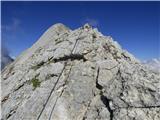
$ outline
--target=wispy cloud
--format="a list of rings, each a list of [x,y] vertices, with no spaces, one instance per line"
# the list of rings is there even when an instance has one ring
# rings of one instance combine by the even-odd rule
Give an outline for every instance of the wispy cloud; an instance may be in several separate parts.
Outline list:
[[[21,21],[17,18],[12,18],[10,23],[6,24],[2,24],[1,28],[2,27],[1,31],[2,29],[1,46],[1,68],[2,68],[7,64],[12,61],[11,54],[12,50],[11,52],[8,45],[6,48],[7,42],[8,44],[12,44],[14,43],[14,39],[17,38],[18,34],[17,36],[17,33],[22,33],[21,30],[22,32]]]
[[[13,18],[11,23],[6,25],[2,25],[2,31],[11,32],[15,32],[20,28],[21,22],[19,19],[15,18]]]
[[[7,41],[12,41],[12,43],[14,39],[15,41],[20,35],[24,35],[25,34],[21,20],[15,17],[13,17],[10,22],[11,23],[3,24],[3,22],[1,27],[2,33],[2,39],[3,43],[5,41],[9,42]]]

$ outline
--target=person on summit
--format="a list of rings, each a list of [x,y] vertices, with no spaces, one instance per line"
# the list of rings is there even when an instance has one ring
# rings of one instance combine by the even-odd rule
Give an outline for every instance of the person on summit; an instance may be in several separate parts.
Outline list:
[[[91,24],[90,26],[87,22],[84,26],[84,30],[86,31],[90,31],[88,30],[92,28],[91,26]]]

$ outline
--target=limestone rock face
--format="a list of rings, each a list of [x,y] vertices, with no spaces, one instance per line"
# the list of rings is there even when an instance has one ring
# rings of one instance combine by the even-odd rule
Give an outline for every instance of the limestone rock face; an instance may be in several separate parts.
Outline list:
[[[132,55],[126,51],[122,49],[118,43],[108,36],[104,36],[96,29],[87,24],[75,30],[71,30],[63,25],[61,24],[56,24],[49,28],[33,46],[24,52],[12,63],[7,66],[2,72],[2,94],[1,98],[2,110],[2,120],[160,120],[160,75],[147,69]]]

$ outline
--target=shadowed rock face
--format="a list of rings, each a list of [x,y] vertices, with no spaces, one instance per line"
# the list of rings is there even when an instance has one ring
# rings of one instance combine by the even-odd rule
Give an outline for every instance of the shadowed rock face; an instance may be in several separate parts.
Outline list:
[[[93,28],[87,24],[73,31],[61,24],[57,24],[50,27],[34,45],[23,53],[11,64],[2,72],[2,119],[5,120],[160,120],[160,75],[152,72],[147,69],[133,56],[126,51],[122,49],[118,43],[108,36],[103,36],[97,29]]]
[[[13,62],[14,59],[10,57],[8,49],[4,46],[6,45],[2,45],[1,48],[1,70],[7,65],[12,62]]]
[[[1,70],[7,65],[12,62],[15,61],[8,55],[3,55],[3,54],[2,52],[1,59]]]

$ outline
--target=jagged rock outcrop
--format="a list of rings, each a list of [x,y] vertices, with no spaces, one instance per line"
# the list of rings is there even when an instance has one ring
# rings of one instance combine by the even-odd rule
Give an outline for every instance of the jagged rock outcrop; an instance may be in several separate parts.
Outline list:
[[[122,49],[118,43],[108,36],[104,36],[95,28],[93,28],[87,24],[82,27],[75,30],[71,30],[63,25],[61,24],[55,24],[45,32],[39,40],[30,48],[24,52],[11,64],[2,71],[2,119],[5,120],[160,120],[160,75],[147,70],[137,59],[126,51]]]

